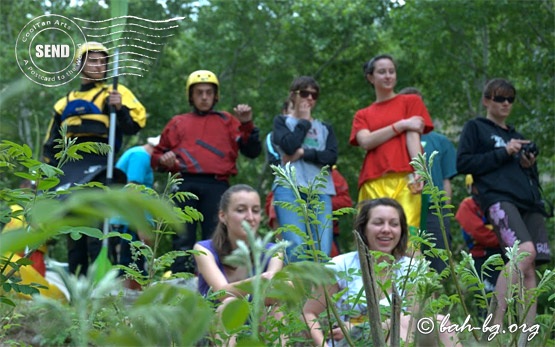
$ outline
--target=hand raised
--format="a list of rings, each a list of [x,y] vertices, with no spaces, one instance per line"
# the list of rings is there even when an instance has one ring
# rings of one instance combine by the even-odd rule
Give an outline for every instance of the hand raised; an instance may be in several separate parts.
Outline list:
[[[238,104],[233,110],[235,114],[235,116],[241,123],[245,123],[251,121],[252,119],[252,109],[249,105],[245,104]]]
[[[307,100],[305,99],[300,99],[302,100],[298,101],[297,105],[295,106],[294,115],[296,118],[310,120],[311,118],[311,106]]]

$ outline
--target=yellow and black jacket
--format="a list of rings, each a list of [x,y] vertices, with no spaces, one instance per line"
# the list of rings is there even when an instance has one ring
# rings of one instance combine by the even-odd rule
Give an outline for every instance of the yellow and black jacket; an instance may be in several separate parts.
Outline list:
[[[110,112],[107,102],[112,86],[101,83],[81,85],[80,91],[72,91],[55,103],[54,108],[54,114],[48,129],[43,147],[43,155],[45,162],[55,166],[57,161],[54,157],[55,153],[54,146],[58,143],[54,140],[61,138],[60,129],[63,124],[67,125],[67,136],[77,138],[77,142],[97,142],[108,143],[109,124]],[[146,112],[144,107],[127,87],[120,84],[117,89],[122,94],[122,108],[116,112],[117,119],[116,124],[116,147],[113,152],[118,151],[121,144],[123,135],[134,135],[146,125]]]

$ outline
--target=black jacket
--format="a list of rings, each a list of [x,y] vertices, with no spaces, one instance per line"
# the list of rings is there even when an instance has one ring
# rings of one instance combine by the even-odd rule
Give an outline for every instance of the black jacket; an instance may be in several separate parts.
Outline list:
[[[521,209],[541,212],[541,200],[539,188],[539,182],[536,164],[531,168],[526,169],[520,166],[520,153],[512,156],[507,153],[506,144],[512,139],[524,139],[523,135],[517,132],[514,127],[508,125],[508,129],[504,129],[486,118],[478,117],[466,123],[461,134],[457,154],[457,172],[464,174],[472,174],[478,193],[477,199],[481,208],[485,211],[494,203],[504,201],[510,202]]]

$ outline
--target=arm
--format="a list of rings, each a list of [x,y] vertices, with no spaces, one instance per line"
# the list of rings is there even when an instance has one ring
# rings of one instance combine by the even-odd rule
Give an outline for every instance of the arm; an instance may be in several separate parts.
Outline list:
[[[286,125],[286,116],[278,116],[274,118],[273,127],[273,136],[274,142],[286,155],[293,155],[300,148],[301,148],[307,133],[311,126],[311,122],[304,119],[300,119],[292,133]]]
[[[473,121],[469,121],[465,125],[461,134],[458,147],[456,164],[458,172],[464,174],[482,175],[495,170],[506,162],[512,159],[512,154],[509,154],[506,148],[502,147],[491,149],[479,141],[480,131]]]
[[[303,308],[303,317],[310,329],[310,333],[315,346],[327,346],[321,326],[318,320],[319,316],[327,307],[323,287],[316,288],[313,298],[308,299]],[[340,291],[337,283],[327,288],[330,296]]]
[[[422,153],[422,149],[420,139],[420,133],[411,130],[406,132],[406,143],[408,154],[409,152],[409,157],[413,159],[416,158],[419,153]],[[424,181],[418,181],[419,176],[415,171],[415,181],[413,188],[410,189],[416,194],[421,193],[424,186]]]
[[[51,165],[57,166],[58,162],[55,156],[56,151],[54,148],[57,144],[56,140],[61,138],[60,132],[61,122],[61,115],[55,112],[50,122],[47,133],[45,141],[43,145],[43,161]]]
[[[111,90],[108,99],[107,98],[108,105],[112,106],[116,109],[117,125],[124,135],[134,135],[146,125],[146,111],[144,107],[137,99],[129,89],[120,85],[117,90]]]
[[[419,133],[415,131],[407,131],[406,134],[406,138],[407,148],[409,155],[412,159],[416,158],[419,153],[422,153],[422,149],[420,139],[420,133]]]
[[[446,193],[446,197],[450,198],[449,199],[448,203],[452,202],[451,201],[452,195],[452,187],[450,179],[447,179],[447,178],[443,180],[443,184],[444,190]]]
[[[303,159],[308,162],[312,162],[323,166],[328,165],[333,165],[336,163],[338,154],[338,147],[337,140],[332,127],[326,124],[325,126],[328,130],[328,135],[326,141],[326,148],[322,151],[318,151],[314,149],[304,149]]]
[[[245,296],[247,293],[237,288],[238,285],[252,281],[252,277],[230,283],[227,281],[226,277],[219,268],[213,254],[208,249],[196,243],[193,249],[204,253],[205,254],[194,255],[197,265],[199,273],[201,273],[208,284],[215,291],[223,290],[228,294],[219,299],[222,301],[229,297]],[[269,280],[279,271],[283,268],[283,255],[278,255],[270,260],[267,271],[261,274],[262,278]]]
[[[179,162],[175,154],[172,150],[178,148],[179,140],[178,134],[180,133],[178,126],[178,121],[176,118],[172,118],[164,128],[161,135],[159,144],[155,146],[151,155],[151,167],[157,171],[168,171],[176,173],[180,171]]]
[[[407,119],[403,119],[377,130],[371,132],[369,129],[361,129],[356,135],[356,139],[360,147],[364,148],[366,150],[371,150],[393,138],[409,131],[421,133],[425,127],[423,118],[419,116],[413,116]]]
[[[262,145],[259,136],[259,129],[254,126],[252,108],[246,104],[239,104],[233,109],[234,113],[234,116],[239,122],[240,139],[238,139],[239,149],[241,153],[249,158],[255,158],[259,156],[262,151]]]
[[[193,249],[204,253],[205,254],[193,255],[197,264],[198,272],[202,274],[209,286],[213,288],[214,291],[218,291],[222,290],[226,292],[226,295],[219,300],[222,301],[229,297],[241,297],[247,294],[234,286],[247,281],[245,280],[229,283],[217,264],[215,257],[208,249],[197,244],[196,243]]]
[[[261,141],[259,135],[259,128],[255,127],[253,121],[247,121],[249,122],[243,123],[239,126],[240,136],[239,140],[238,140],[240,152],[247,157],[253,159],[259,156],[262,151],[262,146]]]

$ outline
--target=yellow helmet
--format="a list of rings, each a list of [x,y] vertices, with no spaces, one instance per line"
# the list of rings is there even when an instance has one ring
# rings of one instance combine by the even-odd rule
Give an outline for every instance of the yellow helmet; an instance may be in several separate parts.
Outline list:
[[[215,85],[216,89],[215,97],[215,101],[219,101],[219,82],[217,76],[213,72],[206,70],[197,70],[190,74],[187,80],[186,85],[186,94],[190,104],[192,103],[191,96],[191,92],[190,87],[195,84],[202,83],[210,83]]]
[[[80,45],[75,54],[74,59],[75,64],[79,67],[80,67],[82,61],[82,57],[85,53],[92,52],[101,52],[107,55],[108,57],[108,49],[102,44],[98,42],[92,41],[84,44]]]
[[[467,174],[465,177],[465,186],[468,187],[472,185],[473,183],[473,176],[471,174]]]

